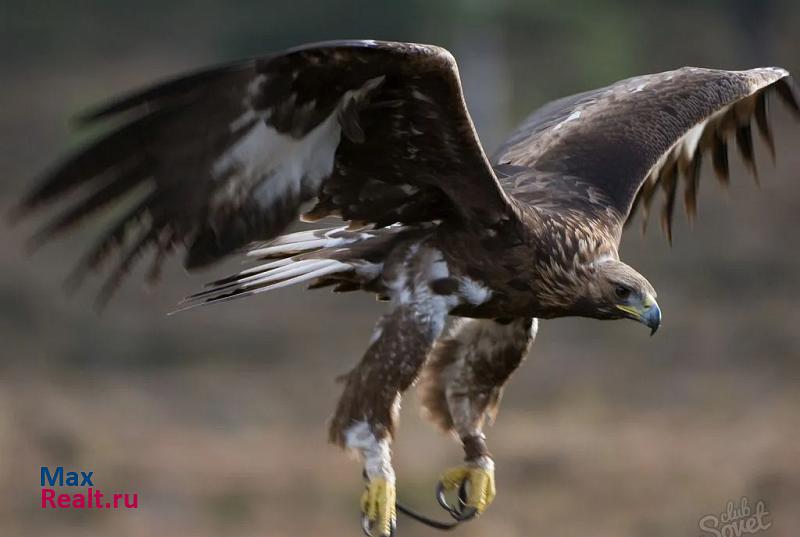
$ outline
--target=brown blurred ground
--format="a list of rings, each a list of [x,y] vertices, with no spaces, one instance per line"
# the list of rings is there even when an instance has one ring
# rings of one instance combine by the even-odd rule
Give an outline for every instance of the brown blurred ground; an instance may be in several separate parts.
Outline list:
[[[368,296],[338,296],[295,289],[166,318],[163,313],[205,280],[238,268],[236,260],[207,274],[187,276],[174,265],[156,291],[143,293],[135,276],[103,316],[92,313],[90,289],[68,301],[59,284],[92,231],[27,257],[22,244],[30,226],[12,229],[0,227],[0,334],[4,348],[0,371],[0,535],[141,536],[358,535],[359,467],[325,442],[325,422],[340,391],[332,379],[358,360],[380,307]],[[544,322],[530,359],[513,380],[489,440],[497,460],[499,497],[485,517],[460,529],[460,535],[592,535],[597,537],[698,535],[697,519],[742,496],[765,501],[774,525],[765,535],[790,537],[800,525],[800,318],[797,287],[800,282],[800,123],[777,122],[778,165],[760,152],[762,187],[757,189],[734,157],[733,186],[725,196],[705,172],[699,220],[692,232],[681,220],[672,250],[654,230],[643,238],[631,230],[622,255],[655,283],[666,322],[652,340],[639,325],[573,319]],[[543,101],[633,75],[688,64],[732,68],[775,63],[800,73],[799,6],[792,2],[562,2],[557,9],[542,2],[382,3],[229,3],[89,2],[65,4],[3,1],[0,5],[0,56],[3,87],[0,93],[0,208],[4,210],[46,163],[86,139],[65,129],[68,116],[98,100],[175,71],[308,41],[339,37],[368,37],[432,42],[450,47],[459,60],[469,103],[488,148],[493,147],[520,117]],[[438,472],[461,459],[458,446],[420,421],[413,395],[406,400],[396,454],[401,499],[434,514],[432,492]],[[96,513],[39,510],[39,466],[59,464],[95,471],[96,485],[107,490],[140,493],[140,510]],[[435,534],[401,518],[401,536]]]

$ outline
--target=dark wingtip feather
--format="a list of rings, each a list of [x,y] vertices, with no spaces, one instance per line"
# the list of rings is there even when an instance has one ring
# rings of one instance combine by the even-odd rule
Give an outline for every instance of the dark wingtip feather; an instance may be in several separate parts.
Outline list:
[[[773,138],[767,115],[767,97],[768,93],[766,91],[759,94],[756,100],[755,116],[757,128],[767,145],[773,162],[775,161],[775,147]]]
[[[737,128],[735,136],[736,143],[745,164],[753,175],[757,184],[759,180],[758,172],[755,159],[751,125],[748,123]]]
[[[139,236],[125,252],[117,265],[103,284],[95,300],[95,307],[98,311],[102,311],[119,288],[121,283],[136,261],[142,254],[146,248],[154,243],[158,233],[158,227],[143,228]]]
[[[661,225],[662,227],[662,231],[664,234],[666,239],[669,246],[672,247],[673,243],[672,236],[671,222],[669,221],[668,217],[662,215]]]
[[[206,83],[229,73],[252,65],[254,60],[246,59],[213,67],[190,72],[157,83],[108,101],[87,110],[75,116],[72,120],[76,126],[84,126],[120,113],[128,112],[141,107],[163,99],[178,99],[189,94]]]
[[[791,77],[785,77],[776,83],[775,88],[777,93],[781,99],[790,109],[796,118],[800,119],[800,91]]]
[[[631,208],[628,214],[628,218],[624,221],[623,227],[627,228],[632,223],[640,205],[641,197],[638,192],[632,203]]]
[[[40,188],[38,188],[30,192],[7,211],[4,217],[7,225],[12,226],[16,225],[22,220],[26,218],[40,206],[41,202],[37,200]]]
[[[642,208],[642,217],[641,234],[644,235],[646,233],[649,221],[650,206],[658,183],[654,177],[649,176],[644,182],[638,194],[640,198],[640,205]]]
[[[642,219],[640,229],[640,233],[642,237],[646,235],[649,223],[650,211],[650,199],[643,199],[642,208]]]
[[[130,227],[141,221],[142,218],[156,194],[151,193],[139,202],[119,219],[115,223],[107,232],[103,234],[75,267],[64,281],[64,287],[67,293],[71,294],[80,287],[84,279],[89,273],[98,271],[109,256],[114,248],[121,246],[124,242]]]
[[[663,177],[662,184],[666,194],[666,199],[661,214],[661,226],[662,230],[665,235],[670,246],[672,246],[672,223],[674,211],[674,205],[677,187],[677,168],[674,163]]]
[[[729,172],[729,166],[727,142],[718,131],[714,136],[712,151],[712,165],[718,180],[723,186],[728,186],[730,177]]]
[[[13,216],[20,218],[58,199],[58,197],[82,186],[100,183],[116,170],[121,176],[146,163],[133,161],[131,156],[141,151],[143,146],[160,126],[160,122],[180,110],[174,108],[146,115],[124,124],[112,132],[102,136],[68,157],[45,173],[36,182],[36,186],[26,195],[15,209]]]
[[[172,228],[161,231],[157,245],[156,251],[146,276],[146,282],[149,287],[155,286],[160,280],[164,261],[170,253],[174,252],[176,235]]]
[[[686,171],[686,183],[684,195],[684,206],[689,223],[693,224],[696,217],[697,209],[697,195],[699,187],[699,183],[700,171],[702,167],[702,152],[697,152],[693,158],[690,165]]]
[[[149,168],[145,166],[135,166],[99,188],[48,222],[32,236],[29,242],[34,250],[53,238],[77,226],[87,218],[131,191],[147,176]]]

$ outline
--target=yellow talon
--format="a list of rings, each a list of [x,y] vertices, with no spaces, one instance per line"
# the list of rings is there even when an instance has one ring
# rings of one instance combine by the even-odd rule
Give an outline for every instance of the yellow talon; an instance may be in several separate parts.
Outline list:
[[[496,492],[494,473],[494,468],[485,468],[474,466],[461,466],[446,470],[442,476],[441,481],[445,489],[450,491],[455,490],[466,480],[469,484],[467,505],[476,509],[477,514],[482,514],[495,498]]]
[[[387,536],[392,535],[392,528],[396,519],[396,494],[395,485],[383,478],[377,478],[370,481],[361,498],[361,506],[362,514],[369,520],[370,524],[371,532],[374,537]]]

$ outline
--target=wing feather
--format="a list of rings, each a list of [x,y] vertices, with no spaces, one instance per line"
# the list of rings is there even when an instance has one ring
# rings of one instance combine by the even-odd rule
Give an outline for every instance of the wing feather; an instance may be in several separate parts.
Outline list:
[[[150,276],[156,278],[164,256],[183,245],[187,253],[183,263],[189,268],[202,267],[250,243],[274,238],[299,216],[301,204],[316,199],[316,206],[306,214],[311,219],[332,215],[374,226],[453,219],[482,229],[514,214],[485,156],[465,106],[455,61],[447,51],[435,46],[367,41],[345,41],[309,45],[280,53],[198,71],[119,98],[78,118],[84,124],[115,119],[123,124],[50,171],[22,201],[14,216],[23,216],[79,190],[82,195],[35,236],[38,243],[69,230],[104,209],[113,210],[130,191],[148,186],[139,203],[99,240],[75,274],[95,270],[118,245],[123,256],[103,292],[107,297],[131,266],[148,248],[157,251]]]
[[[664,234],[670,238],[677,189],[683,178],[685,210],[690,219],[695,216],[701,156],[709,152],[716,177],[724,185],[730,181],[729,142],[733,140],[749,169],[756,174],[752,129],[753,122],[774,158],[774,142],[767,112],[768,97],[776,93],[796,116],[800,117],[800,98],[788,72],[779,68],[762,68],[745,71],[727,71],[692,68],[627,79],[607,87],[555,101],[536,112],[500,149],[494,158],[497,165],[524,166],[537,173],[528,173],[509,190],[513,196],[516,188],[522,195],[536,188],[528,183],[548,181],[550,196],[564,205],[576,204],[589,208],[593,216],[603,215],[615,219],[619,227],[641,210],[646,216],[658,190],[665,192],[661,221]],[[575,180],[596,187],[606,195],[589,202],[574,199]],[[559,191],[559,183],[552,181],[553,174],[570,178]]]

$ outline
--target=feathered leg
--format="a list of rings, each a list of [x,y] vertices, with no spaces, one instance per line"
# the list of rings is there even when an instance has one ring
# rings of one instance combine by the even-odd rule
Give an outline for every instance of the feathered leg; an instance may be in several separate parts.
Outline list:
[[[419,317],[407,308],[400,307],[383,317],[376,328],[373,340],[360,363],[344,377],[346,384],[330,426],[330,440],[344,448],[356,450],[363,460],[368,484],[361,503],[362,513],[371,522],[372,535],[390,535],[395,519],[395,475],[392,467],[390,446],[395,430],[401,394],[414,382],[436,336],[427,325],[421,325]]]
[[[394,290],[392,310],[381,319],[375,328],[371,342],[360,363],[344,377],[345,387],[330,426],[330,440],[344,448],[356,450],[363,459],[368,485],[362,500],[362,513],[368,520],[373,536],[390,535],[395,521],[395,475],[392,467],[390,446],[395,430],[401,394],[415,381],[436,339],[440,335],[453,299],[433,294],[429,289],[428,278],[439,275],[444,268],[440,256],[414,248],[390,273],[384,275],[388,288]]]
[[[493,421],[497,413],[504,384],[525,357],[536,335],[538,320],[527,318],[507,320],[460,319],[447,336],[437,340],[420,380],[419,391],[423,406],[429,418],[444,430],[458,434],[465,452],[465,464],[445,472],[441,480],[446,489],[457,489],[464,480],[469,481],[468,505],[475,508],[480,515],[495,497],[494,463],[486,444],[483,429],[485,423]]]

